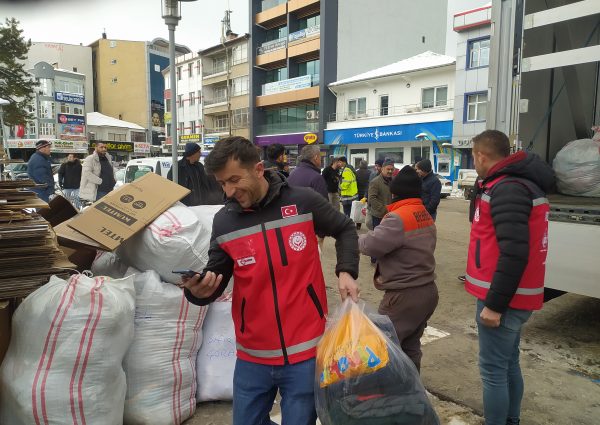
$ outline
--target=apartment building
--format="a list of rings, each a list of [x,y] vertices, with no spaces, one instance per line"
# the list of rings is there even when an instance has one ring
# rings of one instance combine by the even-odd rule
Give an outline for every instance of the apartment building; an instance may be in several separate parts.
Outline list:
[[[429,158],[434,166],[434,171],[452,180],[455,176],[454,149],[452,149],[453,99],[455,75],[455,58],[428,51],[401,61],[332,83],[328,86],[337,98],[337,112],[329,114],[324,139],[329,155],[348,157],[351,164],[355,166],[362,160],[372,165],[378,159],[390,159],[399,164],[411,164],[423,158]]]
[[[215,142],[224,136],[235,135],[250,138],[249,117],[250,98],[249,93],[249,34],[239,35],[229,31],[224,36],[222,43],[216,45],[200,51],[202,71],[202,106],[204,129],[203,139],[204,151],[210,151]]]
[[[91,44],[94,75],[94,110],[108,116],[137,124],[146,130],[146,142],[152,144],[154,154],[158,153],[165,136],[164,111],[164,79],[162,71],[169,66],[168,41],[160,38],[148,42],[108,39],[104,33],[102,38]],[[190,48],[176,44],[176,56],[191,53]]]
[[[456,75],[454,101],[453,145],[457,150],[461,168],[474,168],[471,152],[473,137],[486,129],[486,119],[488,96],[488,82],[491,24],[491,3],[481,7],[460,12],[454,15],[453,27],[458,37],[456,52]]]
[[[88,141],[86,133],[85,98],[86,78],[84,74],[64,69],[57,68],[46,62],[38,62],[28,71],[39,84],[35,94],[35,99],[28,108],[33,117],[27,125],[11,127],[5,147],[9,149],[11,158],[27,160],[35,151],[35,143],[41,139],[48,140],[52,143],[51,155],[55,158],[61,158],[70,153],[86,154],[88,149]]]
[[[177,111],[176,115],[177,121],[178,151],[183,154],[185,143],[190,142],[202,143],[203,126],[202,107],[202,69],[200,56],[193,52],[176,57],[176,96]],[[161,146],[162,155],[171,155],[172,137],[172,126],[171,97],[172,93],[170,85],[170,66],[163,70],[165,88],[164,95],[164,103],[165,109],[164,118],[166,130],[166,138]]]

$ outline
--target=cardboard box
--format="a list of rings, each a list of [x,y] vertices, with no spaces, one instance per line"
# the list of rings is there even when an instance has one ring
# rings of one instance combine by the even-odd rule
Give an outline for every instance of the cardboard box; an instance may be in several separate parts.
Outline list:
[[[69,227],[90,238],[111,252],[121,244],[154,220],[163,212],[191,192],[187,189],[153,173],[149,173],[134,182],[127,184],[112,192],[92,205],[77,216],[67,222]]]

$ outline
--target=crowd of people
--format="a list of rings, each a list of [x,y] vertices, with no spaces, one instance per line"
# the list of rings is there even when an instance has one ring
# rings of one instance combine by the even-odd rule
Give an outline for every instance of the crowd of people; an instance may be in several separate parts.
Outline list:
[[[383,292],[379,313],[390,317],[402,349],[420,371],[422,353],[420,339],[439,302],[435,271],[436,222],[441,186],[428,158],[397,170],[392,160],[378,159],[372,172],[363,161],[356,171],[345,157],[334,158],[322,172],[320,147],[308,145],[301,150],[296,167],[289,173],[283,145],[270,146],[263,161],[255,144],[238,136],[220,140],[201,165],[199,145],[189,143],[179,164],[179,182],[193,192],[184,200],[188,206],[200,203],[225,203],[214,219],[208,263],[203,272],[183,277],[184,295],[193,304],[206,305],[218,299],[234,277],[232,312],[238,352],[234,375],[233,424],[270,424],[269,413],[279,390],[283,420],[289,425],[315,424],[314,383],[316,346],[324,331],[328,306],[320,253],[320,241],[326,237],[334,237],[339,296],[357,301],[360,294],[358,275],[360,254],[369,256],[374,267],[372,285]],[[479,363],[486,425],[518,425],[524,388],[519,362],[520,331],[533,312],[542,308],[549,207],[545,194],[554,187],[554,174],[550,166],[536,156],[520,151],[512,154],[508,138],[501,132],[488,130],[473,138],[473,157],[479,179],[471,210],[472,223],[465,278],[465,290],[476,297],[476,317],[479,339]],[[106,148],[100,142],[80,167],[72,157],[61,167],[59,182],[65,190],[79,190],[81,198],[97,200],[115,185]],[[30,173],[42,182],[48,180],[49,146],[40,143],[30,162]],[[371,218],[368,232],[359,232],[350,217],[353,201],[365,200]],[[81,185],[76,187],[79,172]]]

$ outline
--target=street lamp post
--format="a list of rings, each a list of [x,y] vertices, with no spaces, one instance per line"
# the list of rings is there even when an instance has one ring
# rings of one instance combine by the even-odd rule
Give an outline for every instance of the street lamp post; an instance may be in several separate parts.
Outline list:
[[[172,170],[173,182],[178,183],[178,168],[177,164],[178,148],[177,119],[177,109],[176,98],[177,94],[176,85],[175,41],[175,30],[181,17],[181,9],[180,2],[191,2],[196,0],[162,0],[162,16],[169,31],[169,59],[170,65],[171,121],[172,153]]]
[[[421,142],[420,147],[421,159],[423,159],[423,146],[424,142],[427,138],[427,134],[425,133],[420,133],[415,137]]]

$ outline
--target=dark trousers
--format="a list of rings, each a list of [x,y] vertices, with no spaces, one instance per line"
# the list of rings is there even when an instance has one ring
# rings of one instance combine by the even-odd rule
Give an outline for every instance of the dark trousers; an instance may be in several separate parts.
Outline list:
[[[343,211],[346,216],[350,218],[352,206],[352,201],[348,202],[342,202]]]
[[[433,282],[425,285],[397,290],[390,290],[386,291],[379,307],[379,314],[387,315],[391,319],[397,334],[401,347],[404,352],[413,362],[420,372],[421,360],[422,356],[420,340],[427,325],[427,321],[434,312],[438,302],[438,293],[436,284]]]
[[[381,223],[382,219],[374,216],[372,216],[372,222],[373,230]],[[372,264],[376,263],[376,258],[372,257],[371,258],[371,262]]]

